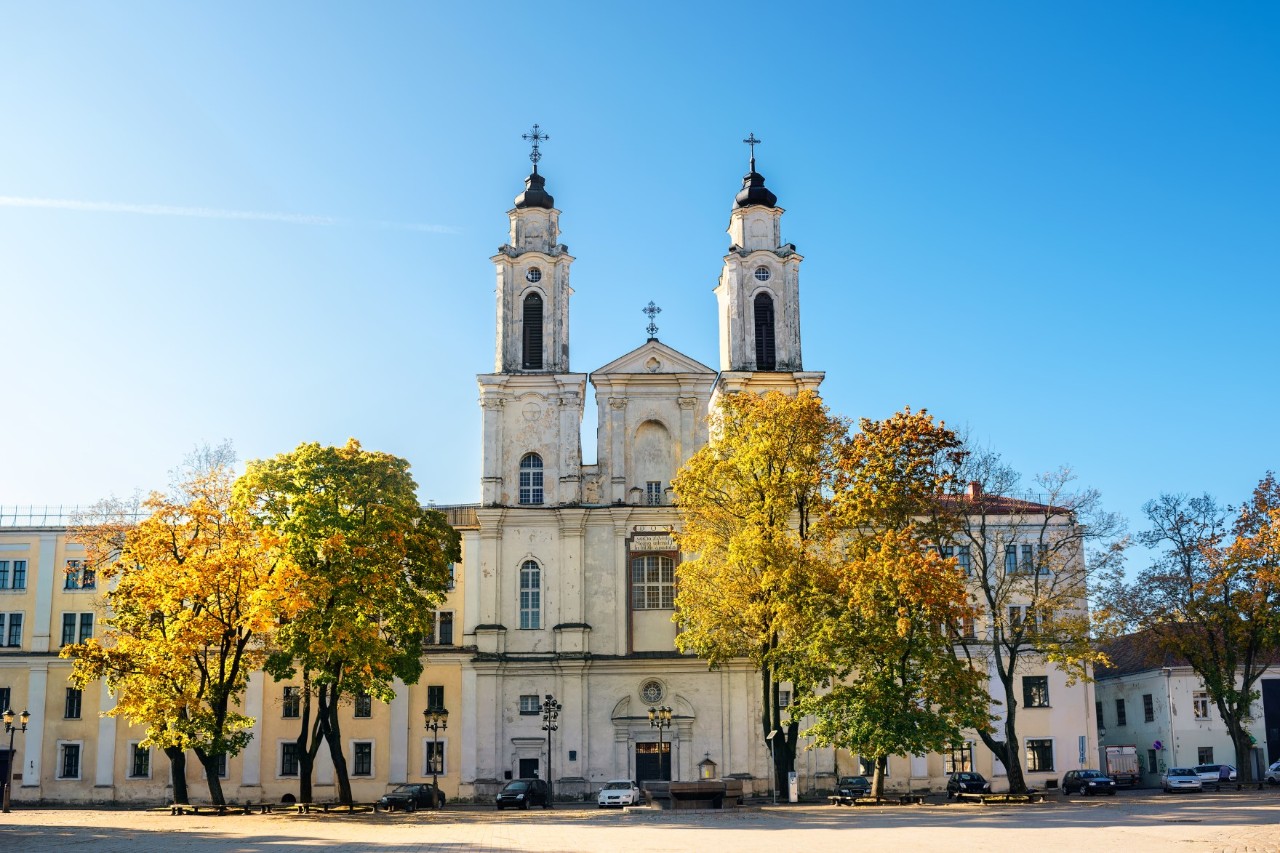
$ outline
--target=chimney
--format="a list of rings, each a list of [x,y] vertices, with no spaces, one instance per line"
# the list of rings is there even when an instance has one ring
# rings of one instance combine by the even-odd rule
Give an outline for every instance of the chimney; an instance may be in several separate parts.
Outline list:
[[[968,498],[972,499],[982,495],[982,487],[979,481],[974,480],[968,483],[965,494]]]

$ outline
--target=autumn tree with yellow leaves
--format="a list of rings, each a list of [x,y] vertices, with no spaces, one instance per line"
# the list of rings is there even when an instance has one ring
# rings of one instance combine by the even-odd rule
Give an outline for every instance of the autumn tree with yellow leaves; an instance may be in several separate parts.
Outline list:
[[[985,689],[985,675],[955,656],[951,629],[979,615],[954,556],[943,556],[936,544],[950,535],[950,520],[936,512],[937,502],[964,456],[958,437],[926,412],[907,409],[881,421],[861,420],[859,433],[844,447],[833,494],[829,559],[813,561],[809,587],[796,597],[782,672],[794,680],[820,685],[820,689],[801,697],[792,715],[814,717],[815,723],[806,732],[816,743],[837,746],[859,754],[873,765],[873,793],[882,797],[888,756],[944,751],[959,741],[962,729],[988,729],[990,698]]]
[[[336,773],[339,801],[350,804],[352,796],[338,713],[340,705],[362,692],[382,701],[392,700],[394,679],[414,684],[423,672],[422,646],[448,585],[448,565],[460,558],[459,536],[441,512],[421,507],[407,461],[392,455],[363,449],[353,438],[341,447],[304,443],[290,453],[250,463],[235,491],[258,525],[302,570],[298,587],[302,603],[277,633],[278,651],[269,658],[267,670],[277,678],[301,677],[302,720],[297,740],[300,765],[300,801],[310,801],[312,768],[321,743],[327,743]]]
[[[106,587],[107,613],[100,636],[63,648],[60,656],[74,660],[71,681],[81,688],[103,678],[117,702],[107,713],[147,727],[143,744],[158,746],[172,761],[175,802],[187,802],[184,755],[191,749],[204,768],[212,803],[225,804],[219,777],[220,761],[239,752],[249,742],[253,720],[237,710],[250,673],[262,667],[274,630],[299,605],[299,574],[268,531],[258,530],[233,501],[234,474],[230,447],[226,445],[193,456],[168,493],[153,493],[140,505],[141,521],[118,502],[104,502],[73,531],[73,538],[86,546],[86,556]]]
[[[784,720],[779,705],[779,677],[789,603],[809,582],[814,562],[826,556],[821,539],[845,429],[842,421],[830,415],[816,394],[805,391],[794,397],[774,391],[763,395],[739,393],[722,396],[711,422],[711,439],[678,472],[673,483],[683,526],[676,539],[687,559],[677,567],[677,648],[703,656],[713,667],[746,657],[761,673],[762,738],[771,739],[776,781],[780,788],[794,765],[799,721]]]

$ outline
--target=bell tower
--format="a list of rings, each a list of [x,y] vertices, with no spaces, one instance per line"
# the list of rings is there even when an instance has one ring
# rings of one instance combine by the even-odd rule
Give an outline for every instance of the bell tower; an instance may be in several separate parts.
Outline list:
[[[485,506],[516,505],[532,508],[576,504],[580,499],[581,465],[581,430],[586,375],[569,373],[569,330],[570,268],[574,259],[559,241],[559,213],[539,171],[540,143],[549,139],[536,124],[523,138],[531,143],[532,171],[509,213],[509,238],[491,259],[496,273],[496,349],[494,373],[478,376],[484,427],[482,497]]]
[[[751,146],[750,167],[734,203],[728,228],[730,245],[715,292],[718,300],[721,379],[718,383],[717,392],[782,390],[793,394],[803,389],[817,389],[825,373],[803,371],[800,340],[799,271],[803,258],[793,244],[781,242],[781,218],[784,210],[777,206],[777,196],[766,187],[764,177],[757,172],[753,146],[762,142],[751,134],[743,142]]]

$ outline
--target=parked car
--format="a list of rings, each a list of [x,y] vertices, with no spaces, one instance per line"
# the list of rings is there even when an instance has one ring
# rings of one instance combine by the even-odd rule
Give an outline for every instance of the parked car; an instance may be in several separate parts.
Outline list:
[[[551,794],[549,786],[544,780],[533,778],[508,781],[496,796],[496,808],[501,811],[508,806],[522,809],[526,809],[533,805],[540,805],[544,808],[549,808],[551,804]]]
[[[857,798],[869,796],[871,791],[871,782],[864,776],[845,776],[839,777],[836,788],[836,794],[842,797]]]
[[[1264,774],[1264,778],[1266,782],[1273,785],[1280,784],[1280,761],[1276,761],[1268,767]]]
[[[381,797],[378,801],[378,807],[389,810],[400,809],[407,811],[414,811],[419,808],[432,808],[434,804],[433,795],[436,791],[433,785],[429,783],[400,784]],[[439,795],[439,806],[445,805],[446,799],[442,791]]]
[[[1201,791],[1203,787],[1201,778],[1194,768],[1169,768],[1162,774],[1161,781],[1162,790],[1167,793],[1175,791]]]
[[[1074,793],[1080,793],[1086,795],[1094,795],[1098,794],[1115,795],[1118,787],[1116,781],[1099,770],[1094,769],[1068,770],[1061,781],[1061,789],[1064,796],[1068,796]]]
[[[1238,779],[1236,769],[1233,765],[1213,764],[1200,764],[1193,769],[1199,776],[1204,787],[1211,787],[1216,790],[1220,789],[1222,778],[1222,768],[1228,768],[1227,781],[1234,782]]]
[[[991,785],[981,774],[974,772],[963,771],[952,773],[948,780],[946,788],[948,798],[961,794],[974,794],[991,793]]]
[[[598,795],[598,803],[599,807],[615,806],[620,807],[641,804],[641,792],[635,780],[624,779],[622,780],[612,780],[605,783]]]

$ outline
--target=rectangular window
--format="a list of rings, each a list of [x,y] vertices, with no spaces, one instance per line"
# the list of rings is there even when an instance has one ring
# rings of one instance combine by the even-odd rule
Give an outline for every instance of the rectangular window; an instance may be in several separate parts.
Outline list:
[[[81,747],[79,743],[62,743],[60,746],[59,779],[80,779],[80,751]]]
[[[646,504],[650,506],[658,506],[662,504],[662,481],[646,481]]]
[[[64,613],[62,624],[62,646],[84,642],[93,636],[94,613]]]
[[[455,589],[456,582],[455,563],[449,563],[447,570],[447,590],[451,591]]]
[[[674,609],[674,561],[671,557],[658,555],[645,555],[632,558],[632,608],[638,610],[655,609]]]
[[[1024,707],[1049,707],[1049,689],[1047,676],[1023,676]]]
[[[435,625],[436,643],[439,645],[453,645],[454,641],[454,615],[453,611],[437,611],[436,616]]]
[[[781,710],[790,707],[792,698],[792,690],[787,690],[779,689],[778,694],[778,706]]]
[[[79,625],[78,642],[83,643],[93,635],[94,613],[81,613],[79,619]]]
[[[963,745],[953,746],[949,752],[944,755],[944,772],[948,774],[955,772],[973,771],[973,742],[967,741]]]
[[[425,742],[425,763],[424,775],[446,775],[446,742],[442,740],[437,741],[429,739]]]
[[[78,719],[81,717],[82,705],[82,690],[75,688],[67,688],[65,697],[64,714],[64,719]]]
[[[1157,751],[1154,749],[1147,749],[1148,763],[1148,772],[1153,774],[1159,772],[1158,764]]]
[[[969,640],[976,639],[976,619],[972,614],[963,616],[961,626],[961,638]]]
[[[1036,572],[1034,553],[1034,549],[1032,545],[1028,544],[1021,545],[1021,563],[1020,568],[1022,572],[1030,574]]]
[[[519,696],[519,713],[522,715],[536,715],[540,713],[540,706],[539,697],[535,694],[527,694]]]
[[[96,572],[80,560],[66,560],[64,590],[90,590],[96,588]]]
[[[958,546],[956,553],[957,563],[957,567],[963,572],[966,577],[971,575],[971,557],[970,548],[968,545]]]
[[[1017,570],[1017,545],[1006,545],[1005,551],[1004,570],[1006,574],[1014,574]]]
[[[1208,720],[1210,717],[1210,704],[1207,692],[1198,691],[1193,693],[1193,717],[1197,720]]]
[[[0,629],[4,629],[2,633],[5,637],[7,646],[12,647],[20,647],[22,643],[23,613],[18,612],[7,614],[7,626],[5,622],[4,614],[0,614]]]
[[[1144,722],[1150,723],[1154,721],[1154,703],[1152,694],[1143,694],[1142,700],[1143,702]]]
[[[300,718],[301,693],[301,688],[297,686],[286,686],[283,688],[282,707],[282,717],[287,718]]]
[[[353,776],[372,776],[373,742],[360,741],[353,744]]]
[[[285,777],[295,777],[299,775],[298,747],[297,742],[285,742],[280,744],[281,749],[280,754],[281,761],[280,766],[280,776]]]
[[[1197,753],[1198,757],[1197,764],[1209,764],[1214,763],[1213,753],[1214,753],[1213,747],[1197,747]]]
[[[370,718],[372,713],[371,695],[365,692],[360,692],[355,696],[354,703],[354,718]]]
[[[216,771],[219,778],[222,779],[228,778],[228,770],[227,757],[225,753],[218,755],[215,759]]]
[[[142,747],[137,743],[133,743],[131,746],[130,778],[150,778],[150,749]]]
[[[1031,772],[1048,772],[1054,770],[1053,751],[1053,739],[1027,739],[1026,744],[1026,756],[1027,770]]]
[[[1025,606],[1013,605],[1008,607],[1008,626],[1011,631],[1015,631],[1021,628],[1024,620]]]
[[[66,646],[75,643],[75,638],[77,619],[77,614],[71,613],[63,613],[61,646]]]
[[[1103,711],[1103,705],[1101,701],[1095,701],[1095,710],[1098,727],[1105,727]]]
[[[1049,559],[1048,549],[1046,545],[1040,544],[1037,549],[1038,553],[1038,565],[1037,570],[1040,575],[1046,575],[1051,574]]]
[[[1116,710],[1116,726],[1126,726],[1127,724],[1125,705],[1125,701],[1122,697],[1115,700]]]
[[[0,561],[0,589],[9,589],[9,561]]]
[[[444,685],[428,685],[427,690],[427,708],[436,710],[445,708]]]
[[[7,687],[0,687],[0,711],[11,709],[11,688]]]
[[[12,574],[11,589],[17,590],[26,588],[27,578],[27,561],[23,560],[14,560],[12,566]]]

